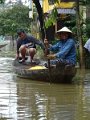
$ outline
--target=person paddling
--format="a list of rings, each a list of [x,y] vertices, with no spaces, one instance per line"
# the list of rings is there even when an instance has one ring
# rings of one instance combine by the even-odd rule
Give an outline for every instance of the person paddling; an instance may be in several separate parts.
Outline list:
[[[56,34],[58,35],[59,39],[57,43],[53,45],[48,48],[50,52],[51,50],[53,53],[54,54],[50,54],[46,56],[48,60],[49,58],[50,60],[50,65],[52,66],[57,64],[60,63],[67,65],[74,65],[75,67],[76,61],[76,51],[75,42],[72,36],[72,31],[66,27],[61,28],[63,29],[58,30]],[[48,63],[45,63],[45,66],[48,67]],[[44,44],[47,44],[47,41],[44,41]]]

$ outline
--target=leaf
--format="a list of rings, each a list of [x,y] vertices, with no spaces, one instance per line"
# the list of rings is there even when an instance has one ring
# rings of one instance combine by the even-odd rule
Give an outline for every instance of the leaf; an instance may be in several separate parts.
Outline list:
[[[45,26],[46,28],[50,27],[50,26],[55,24],[57,20],[57,17],[58,13],[56,8],[55,8],[51,11],[51,15],[50,13],[49,16],[47,20],[46,22],[45,20]]]

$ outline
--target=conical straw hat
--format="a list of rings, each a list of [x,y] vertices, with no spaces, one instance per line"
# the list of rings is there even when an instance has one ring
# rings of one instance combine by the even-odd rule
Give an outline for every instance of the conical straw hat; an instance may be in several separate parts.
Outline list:
[[[71,33],[73,32],[66,27],[63,27],[63,28],[57,31],[57,33],[63,32],[67,32]]]

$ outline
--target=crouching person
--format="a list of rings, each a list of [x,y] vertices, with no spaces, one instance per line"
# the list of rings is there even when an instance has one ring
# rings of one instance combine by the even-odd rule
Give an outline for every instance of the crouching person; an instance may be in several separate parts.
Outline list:
[[[18,61],[21,63],[25,62],[25,58],[27,54],[30,56],[30,62],[32,62],[34,57],[36,53],[36,45],[42,46],[41,47],[44,51],[45,48],[43,43],[39,40],[38,40],[32,36],[27,35],[25,31],[21,29],[17,31],[18,37],[19,37],[17,41],[17,50],[16,59],[20,59],[19,58],[21,54],[21,58],[23,58]]]

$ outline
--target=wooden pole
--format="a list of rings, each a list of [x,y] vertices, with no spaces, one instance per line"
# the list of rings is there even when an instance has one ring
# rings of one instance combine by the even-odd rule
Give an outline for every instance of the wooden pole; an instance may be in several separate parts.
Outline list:
[[[84,56],[83,47],[83,42],[81,33],[80,22],[80,11],[79,0],[77,0],[76,7],[76,16],[77,20],[76,18],[77,30],[77,35],[79,42],[79,48],[80,62],[80,68],[85,68]]]

